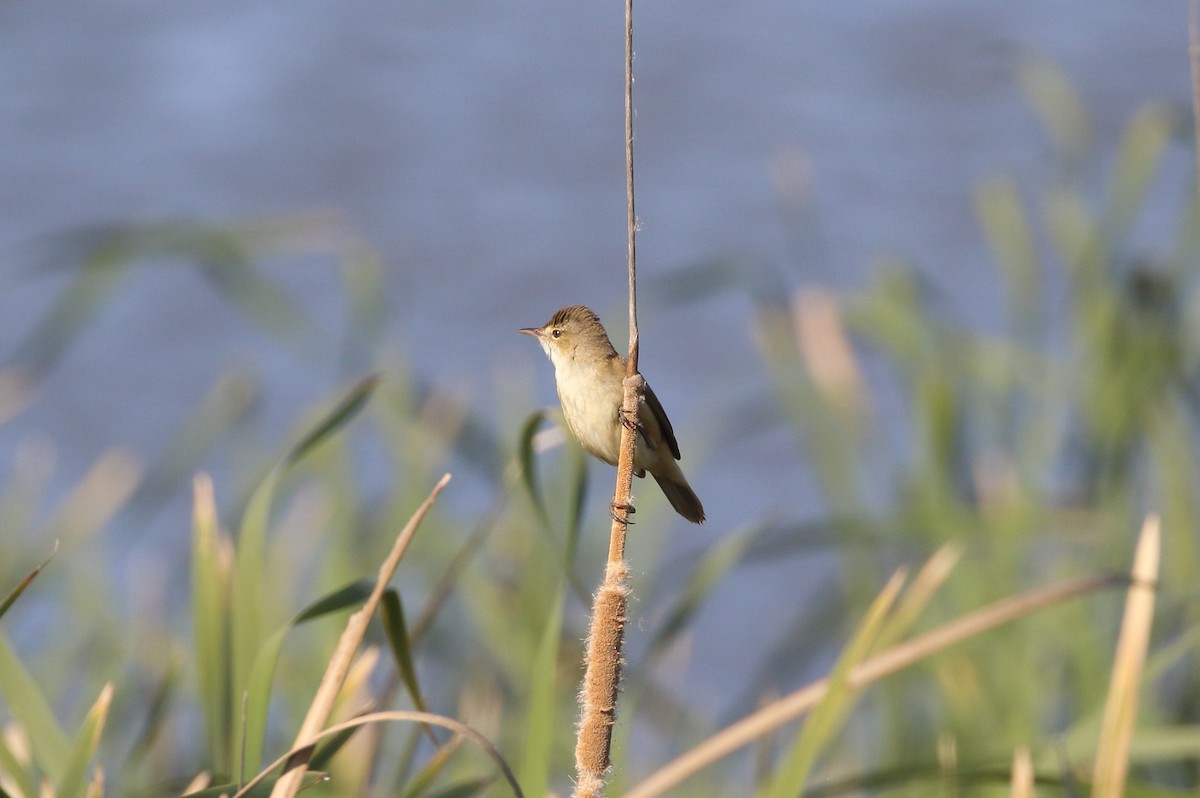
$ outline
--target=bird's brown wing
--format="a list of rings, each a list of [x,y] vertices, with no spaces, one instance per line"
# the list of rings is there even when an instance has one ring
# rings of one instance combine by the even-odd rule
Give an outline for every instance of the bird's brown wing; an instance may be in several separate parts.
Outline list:
[[[677,460],[681,459],[680,451],[670,422],[661,404],[647,383],[644,392],[645,404],[657,422],[673,456]],[[652,446],[651,441],[646,442]]]

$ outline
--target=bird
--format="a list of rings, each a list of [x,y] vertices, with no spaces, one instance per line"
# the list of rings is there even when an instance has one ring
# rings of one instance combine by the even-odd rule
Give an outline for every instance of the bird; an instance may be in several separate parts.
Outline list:
[[[582,304],[562,307],[541,327],[523,328],[518,331],[536,338],[554,367],[557,391],[568,428],[584,450],[605,463],[616,466],[618,460],[622,426],[621,416],[627,360],[615,350],[598,316]],[[634,472],[639,478],[650,472],[679,516],[693,523],[702,524],[706,518],[703,506],[679,467],[680,451],[671,423],[655,393],[646,385],[644,389],[644,401],[638,409]]]

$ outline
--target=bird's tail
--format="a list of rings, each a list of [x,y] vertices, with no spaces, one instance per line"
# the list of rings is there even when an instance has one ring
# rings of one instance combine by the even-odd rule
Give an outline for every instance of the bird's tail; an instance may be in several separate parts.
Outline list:
[[[653,476],[674,509],[683,517],[692,523],[701,524],[705,519],[704,509],[699,499],[688,484],[681,471],[676,470],[676,474],[662,475],[651,472]]]

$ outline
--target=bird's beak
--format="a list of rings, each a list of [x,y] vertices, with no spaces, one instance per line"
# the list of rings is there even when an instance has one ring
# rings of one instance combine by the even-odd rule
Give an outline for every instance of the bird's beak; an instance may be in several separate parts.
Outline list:
[[[539,338],[542,336],[542,330],[539,328],[522,328],[517,331],[520,333],[525,334]]]

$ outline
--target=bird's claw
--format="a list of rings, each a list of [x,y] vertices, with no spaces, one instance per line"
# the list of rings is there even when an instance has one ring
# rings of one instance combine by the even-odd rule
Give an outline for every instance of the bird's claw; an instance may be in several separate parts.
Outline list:
[[[622,426],[632,431],[637,432],[640,428],[640,424],[637,417],[637,412],[629,410],[622,406],[619,411],[619,416]]]
[[[621,504],[614,501],[610,505],[610,515],[614,521],[629,525],[635,524],[627,516],[636,512],[636,508],[631,504]],[[624,510],[625,516],[618,515],[618,510]]]

